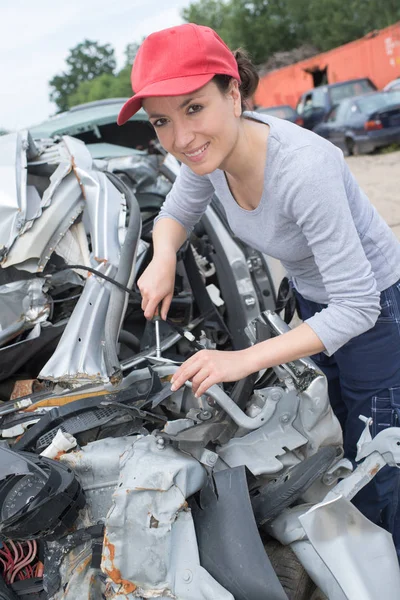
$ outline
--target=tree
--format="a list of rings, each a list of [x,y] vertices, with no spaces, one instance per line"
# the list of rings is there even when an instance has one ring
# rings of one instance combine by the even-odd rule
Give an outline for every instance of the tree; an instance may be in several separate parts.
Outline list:
[[[311,44],[323,52],[361,37],[373,30],[383,28],[400,20],[400,0],[346,0],[268,0],[196,0],[180,13],[185,21],[213,27],[232,50],[241,46],[247,49],[256,65],[267,61],[270,55],[278,51],[290,50],[305,43]]]
[[[264,62],[274,51],[291,49],[300,43],[299,28],[291,17],[291,7],[295,0],[254,0],[250,2],[246,0],[200,0],[191,4],[181,12],[184,20],[212,27],[232,49],[243,47],[250,53],[253,61],[257,64]]]
[[[310,0],[307,4],[308,8],[307,21],[307,34],[311,42],[321,50],[325,51],[359,38],[376,29],[384,28],[400,19],[400,3],[396,0],[386,0],[382,3],[375,0],[348,0],[344,2],[340,0]]]
[[[0,128],[0,136],[5,135],[9,133],[10,132],[2,128]]]
[[[73,106],[88,102],[109,98],[124,98],[132,96],[132,90],[130,80],[131,65],[126,65],[117,75],[107,74],[103,74],[92,80],[83,82],[78,86],[77,90],[68,97],[68,107],[71,108]]]
[[[125,62],[125,66],[128,65],[131,67],[133,63],[139,49],[141,45],[145,38],[142,38],[142,40],[140,43],[134,42],[130,44],[127,45],[124,52],[126,58]]]
[[[77,90],[81,83],[88,82],[104,74],[113,75],[116,65],[114,50],[110,44],[102,45],[94,41],[89,40],[85,40],[72,49],[66,61],[68,66],[67,70],[58,75],[54,76],[49,83],[51,88],[50,99],[57,105],[59,112],[67,110],[69,106],[68,98]]]

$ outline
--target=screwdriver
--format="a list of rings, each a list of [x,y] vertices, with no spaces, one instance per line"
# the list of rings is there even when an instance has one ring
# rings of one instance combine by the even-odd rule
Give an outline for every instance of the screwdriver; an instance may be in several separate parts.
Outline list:
[[[160,358],[161,356],[161,349],[160,328],[160,322],[161,318],[160,314],[161,306],[160,304],[157,309],[157,311],[154,315],[153,319],[155,328],[156,346],[156,358]]]

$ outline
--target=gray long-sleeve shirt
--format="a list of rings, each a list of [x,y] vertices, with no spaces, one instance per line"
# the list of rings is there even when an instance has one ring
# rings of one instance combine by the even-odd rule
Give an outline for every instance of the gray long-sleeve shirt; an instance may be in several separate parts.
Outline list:
[[[255,249],[281,260],[296,288],[305,298],[329,306],[306,321],[321,340],[330,355],[351,339],[374,326],[380,311],[380,292],[394,284],[400,277],[400,245],[393,233],[371,204],[351,174],[340,150],[324,139],[287,121],[253,112],[244,115],[270,125],[262,198],[256,209],[249,211],[240,207],[231,194],[224,172],[218,169],[206,176],[195,175],[187,166],[182,165],[180,173],[157,218],[169,217],[176,220],[189,232],[205,211],[215,191],[225,209],[231,230],[241,239]]]

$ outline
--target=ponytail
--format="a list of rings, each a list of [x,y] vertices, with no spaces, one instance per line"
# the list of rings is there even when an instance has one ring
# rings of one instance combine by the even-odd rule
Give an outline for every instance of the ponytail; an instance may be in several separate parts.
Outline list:
[[[257,88],[259,80],[259,76],[245,49],[240,48],[232,52],[237,62],[239,74],[241,81],[239,88],[241,97],[242,110],[248,110],[247,100],[253,96]],[[232,77],[225,75],[215,75],[213,79],[223,94],[228,90]]]

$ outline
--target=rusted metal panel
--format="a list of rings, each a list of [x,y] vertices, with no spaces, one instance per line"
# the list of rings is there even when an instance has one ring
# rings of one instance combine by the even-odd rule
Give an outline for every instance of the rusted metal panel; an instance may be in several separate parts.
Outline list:
[[[9,400],[15,400],[15,399],[24,397],[44,389],[44,384],[36,379],[29,379],[25,380],[17,380],[14,385],[12,393]]]
[[[254,98],[256,104],[262,106],[269,106],[283,104],[290,104],[294,109],[301,94],[314,87],[312,71],[327,69],[328,83],[334,83],[362,77],[369,77],[379,89],[383,88],[388,82],[400,76],[400,22],[381,30],[372,32],[360,39],[284,68],[273,71],[261,77],[259,85]]]

